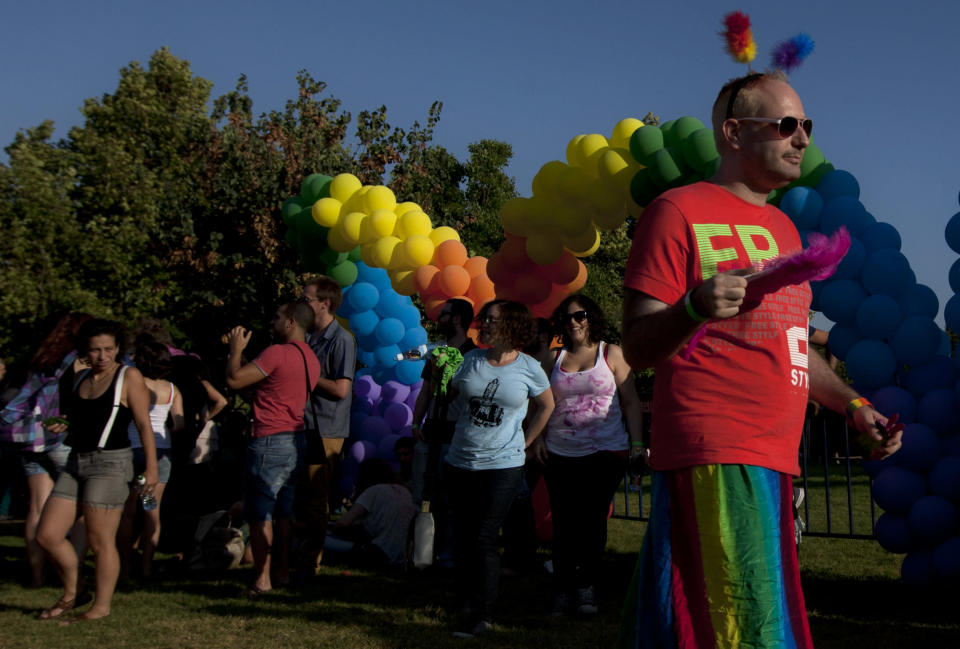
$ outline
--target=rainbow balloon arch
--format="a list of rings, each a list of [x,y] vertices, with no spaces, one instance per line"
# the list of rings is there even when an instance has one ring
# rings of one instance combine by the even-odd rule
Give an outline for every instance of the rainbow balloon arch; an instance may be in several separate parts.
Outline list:
[[[616,123],[610,137],[595,133],[573,137],[566,148],[566,160],[545,163],[532,181],[532,197],[509,200],[499,212],[506,240],[490,259],[469,255],[453,228],[436,226],[416,203],[400,202],[386,186],[363,186],[355,176],[312,174],[303,181],[300,195],[287,200],[281,208],[289,242],[298,249],[303,270],[330,275],[344,288],[344,302],[337,316],[357,337],[360,360],[342,488],[351,485],[360,461],[376,456],[392,460],[395,440],[408,435],[424,362],[401,360],[403,351],[427,342],[427,333],[409,296],[418,292],[428,318],[435,320],[444,302],[452,297],[468,300],[476,311],[495,296],[527,303],[535,315],[547,318],[563,298],[583,288],[588,277],[584,259],[601,247],[602,232],[620,228],[629,214],[639,218],[644,207],[663,191],[711,177],[720,163],[712,132],[694,117],[682,117],[654,127],[632,117]],[[918,282],[900,248],[902,239],[894,226],[876,220],[861,203],[859,183],[850,172],[835,169],[812,141],[805,153],[799,179],[768,197],[790,217],[805,240],[810,231],[830,235],[843,225],[851,235],[851,248],[832,278],[813,284],[813,308],[832,320],[828,349],[844,363],[855,387],[887,415],[898,413],[905,426],[902,450],[884,462],[866,462],[876,503],[884,510],[875,527],[876,538],[888,551],[906,554],[900,571],[904,580],[917,585],[960,580],[960,422],[960,365],[946,333],[934,321],[940,306],[934,290]],[[948,328],[960,332],[960,259],[950,270],[950,285],[956,294],[945,307]],[[946,238],[952,249],[960,253],[960,212],[947,225]]]

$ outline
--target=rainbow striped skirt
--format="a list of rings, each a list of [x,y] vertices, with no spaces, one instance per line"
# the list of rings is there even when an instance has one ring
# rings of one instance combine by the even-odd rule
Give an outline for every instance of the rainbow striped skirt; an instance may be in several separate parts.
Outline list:
[[[767,469],[748,465],[706,465],[653,474],[651,518],[625,605],[617,646],[632,649],[788,648],[813,649],[800,582],[793,525],[791,476]]]

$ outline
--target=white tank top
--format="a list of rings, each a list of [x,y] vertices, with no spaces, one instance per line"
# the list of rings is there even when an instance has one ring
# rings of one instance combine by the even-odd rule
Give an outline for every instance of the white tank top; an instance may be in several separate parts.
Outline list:
[[[174,384],[170,383],[171,390],[168,402],[161,404],[154,404],[150,407],[149,414],[151,424],[155,438],[155,443],[157,448],[170,448],[171,446],[168,432],[167,433],[166,423],[174,398],[176,392],[176,388]],[[136,448],[143,447],[140,438],[135,422],[131,421],[128,431],[131,447]]]
[[[566,353],[565,349],[561,351],[554,365],[550,379],[556,405],[548,424],[545,442],[549,451],[561,456],[578,457],[602,451],[624,451],[628,449],[628,436],[623,422],[615,378],[605,359],[605,342],[600,342],[595,365],[590,369],[579,372],[570,372],[562,369],[561,365]]]

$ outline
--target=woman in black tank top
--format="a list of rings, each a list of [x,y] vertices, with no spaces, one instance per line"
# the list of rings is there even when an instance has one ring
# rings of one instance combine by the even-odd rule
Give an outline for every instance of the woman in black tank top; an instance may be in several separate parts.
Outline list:
[[[56,565],[63,580],[64,590],[62,597],[52,606],[41,613],[41,619],[57,618],[90,600],[89,594],[78,590],[79,559],[66,536],[80,511],[85,518],[88,543],[95,556],[96,588],[93,606],[83,614],[64,623],[95,619],[108,616],[119,570],[119,558],[115,539],[133,470],[127,430],[132,418],[139,431],[146,459],[144,492],[152,492],[158,482],[155,440],[149,417],[149,395],[142,376],[135,368],[124,368],[116,361],[123,344],[123,331],[118,323],[94,318],[81,326],[77,342],[78,353],[88,361],[91,370],[80,378],[67,413],[68,425],[51,426],[52,431],[61,432],[66,428],[72,449],[66,468],[60,476],[44,509],[38,529],[38,541]],[[119,404],[113,406],[119,382]],[[112,415],[114,421],[103,435]]]

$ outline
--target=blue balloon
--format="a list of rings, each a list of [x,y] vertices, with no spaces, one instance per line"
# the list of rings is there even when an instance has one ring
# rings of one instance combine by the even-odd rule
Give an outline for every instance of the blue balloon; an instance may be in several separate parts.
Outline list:
[[[366,282],[360,282],[359,280],[353,284],[346,298],[350,308],[355,312],[359,312],[371,310],[375,307],[380,298],[380,292],[373,284]]]
[[[841,361],[845,361],[850,349],[861,339],[859,331],[856,327],[840,324],[836,324],[830,329],[827,345],[828,350]]]
[[[911,424],[915,421],[917,405],[914,396],[902,388],[894,386],[884,386],[875,392],[871,400],[875,408],[885,416],[890,417],[895,414],[899,414],[899,421],[905,424]]]
[[[864,338],[882,339],[887,338],[895,333],[902,319],[901,309],[898,303],[894,298],[884,295],[871,295],[862,300],[858,308],[856,318],[857,327]]]
[[[380,298],[374,309],[381,318],[396,318],[402,307],[410,303],[410,299],[397,293],[392,289],[380,291]]]
[[[906,555],[901,565],[901,577],[905,584],[916,587],[923,587],[927,586],[931,583],[933,578],[932,558],[930,550],[919,550]]]
[[[833,276],[836,280],[845,279],[852,280],[860,277],[867,254],[863,244],[855,237],[851,236],[850,247],[848,251],[838,266]]]
[[[883,294],[893,296],[897,296],[911,285],[911,279],[909,263],[905,256],[898,251],[890,249],[882,249],[869,254],[863,264],[861,276],[864,288],[871,294]]]
[[[956,370],[952,359],[945,356],[934,356],[931,361],[923,365],[911,368],[905,379],[907,389],[915,395],[920,396],[936,389],[950,389],[955,385],[956,377]]]
[[[816,189],[826,204],[835,198],[841,196],[850,196],[859,200],[860,192],[859,183],[853,175],[846,171],[842,170],[832,170],[824,175],[818,184]]]
[[[376,327],[379,322],[379,318],[373,310],[364,310],[357,312],[350,316],[349,323],[351,331],[358,337],[368,335],[373,333]]]
[[[845,361],[849,375],[858,384],[869,389],[875,389],[891,383],[897,366],[895,355],[888,345],[882,341],[869,339],[857,342],[849,351]]]
[[[934,291],[928,286],[921,284],[916,284],[907,288],[899,295],[897,299],[901,306],[904,317],[915,315],[924,316],[931,319],[935,318],[939,312],[939,301]]]
[[[371,350],[365,349],[361,347],[357,352],[357,359],[359,363],[367,367],[371,367],[376,364],[376,360]]]
[[[419,381],[426,363],[425,361],[404,361],[399,363],[395,367],[396,380],[405,385],[413,386]]]
[[[402,322],[395,318],[388,317],[381,320],[377,325],[374,334],[381,345],[393,345],[399,343],[402,339],[405,333],[405,329]]]
[[[928,484],[930,491],[934,494],[955,502],[960,502],[960,456],[944,456],[937,461],[928,474]]]
[[[426,344],[428,340],[428,336],[426,331],[423,327],[418,325],[418,326],[406,329],[404,336],[398,344],[402,350],[409,350],[417,348],[421,345]]]
[[[875,525],[874,533],[877,540],[883,548],[892,553],[906,553],[912,549],[912,534],[906,517],[884,512],[878,519]]]
[[[951,290],[955,293],[960,293],[960,257],[951,266],[948,275],[948,279]]]
[[[956,508],[952,503],[941,497],[933,495],[928,495],[919,499],[911,506],[908,516],[908,521],[913,535],[921,542],[929,546],[939,544],[954,534],[957,530],[958,518]]]
[[[942,446],[937,433],[929,427],[920,423],[914,423],[906,426],[903,432],[902,447],[893,456],[894,462],[901,467],[917,473],[924,473],[934,466],[941,456]]]
[[[374,368],[372,375],[379,385],[383,385],[389,381],[396,378],[394,370],[395,364],[394,366],[386,367],[378,365]]]
[[[358,276],[356,282],[369,283],[376,287],[380,291],[385,291],[391,288],[391,283],[388,275],[385,269],[372,267],[362,262],[357,262]]]
[[[833,234],[841,226],[845,226],[851,235],[859,236],[870,226],[876,223],[875,219],[856,198],[849,196],[839,196],[826,203],[820,217],[820,231],[825,234]]]
[[[857,310],[861,301],[866,297],[866,293],[860,284],[853,280],[839,279],[841,280],[832,280],[825,284],[820,294],[820,307],[824,315],[836,323],[851,324],[855,323]]]
[[[791,218],[798,230],[813,230],[818,227],[821,211],[824,205],[823,200],[815,190],[809,187],[797,186],[786,192],[781,199],[779,208]]]
[[[395,344],[385,345],[379,347],[374,350],[374,355],[378,366],[385,368],[389,368],[398,363],[398,356],[402,355],[400,348]]]
[[[945,238],[948,245],[954,252],[960,253],[960,211],[951,217],[945,228]]]
[[[957,431],[958,416],[957,399],[955,391],[950,389],[935,389],[925,394],[919,399],[917,420],[931,428],[939,435],[950,435]]]
[[[812,292],[811,299],[810,309],[814,311],[821,311],[820,300],[820,295],[825,282],[823,281],[814,281],[810,282],[811,294]],[[804,244],[805,248],[806,244]]]
[[[944,310],[944,319],[946,327],[955,332],[960,332],[960,294],[956,294],[947,301]]]
[[[895,466],[892,460],[892,456],[888,456],[881,460],[864,460],[862,463],[864,469],[870,478],[874,479],[888,467]]]
[[[933,550],[931,558],[932,571],[937,579],[944,582],[949,582],[956,583],[957,578],[960,577],[960,537],[955,537],[945,541]]]
[[[396,316],[403,324],[406,329],[410,329],[421,325],[421,315],[419,310],[411,304],[403,307]]]
[[[861,235],[860,239],[868,253],[883,249],[889,249],[900,250],[902,243],[899,233],[893,225],[883,222],[878,222],[867,227]]]
[[[922,476],[897,466],[887,466],[874,480],[872,486],[873,497],[879,507],[888,512],[897,514],[906,515],[913,504],[927,493],[926,479]]]
[[[372,353],[380,344],[375,335],[375,327],[373,332],[363,335],[356,335],[357,345],[360,350],[364,350]]]
[[[910,316],[903,319],[890,341],[891,346],[898,360],[911,366],[917,366],[931,362],[940,345],[940,336],[939,329],[932,319],[922,316]]]
[[[940,356],[951,357],[953,352],[952,343],[949,336],[945,331],[941,330],[940,333],[940,344],[938,347],[936,354]]]
[[[943,444],[943,450],[944,456],[951,457],[960,457],[960,435],[949,435],[942,438]]]

